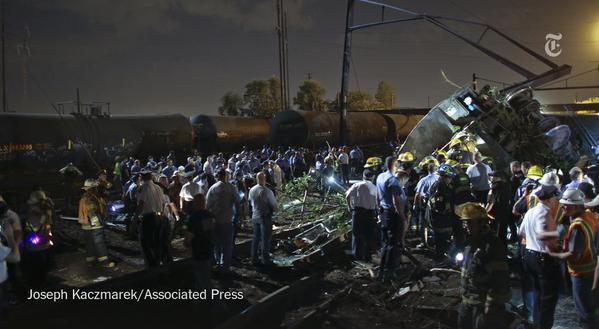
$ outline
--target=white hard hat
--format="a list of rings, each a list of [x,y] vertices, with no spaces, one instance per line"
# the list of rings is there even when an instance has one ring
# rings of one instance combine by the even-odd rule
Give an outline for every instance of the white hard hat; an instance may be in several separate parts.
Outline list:
[[[555,173],[549,172],[550,173],[545,173],[539,181],[540,185],[550,186],[554,186],[558,188],[559,190],[560,186],[560,182],[559,178]]]
[[[561,199],[560,202],[561,204],[570,205],[584,205],[584,196],[583,192],[577,189],[567,189],[563,194]]]

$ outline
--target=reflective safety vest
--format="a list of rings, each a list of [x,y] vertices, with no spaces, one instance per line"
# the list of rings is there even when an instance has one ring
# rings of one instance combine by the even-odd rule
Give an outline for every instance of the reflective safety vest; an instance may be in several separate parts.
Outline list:
[[[596,251],[594,247],[594,243],[597,231],[599,228],[599,220],[596,214],[589,212],[585,212],[579,217],[573,220],[569,228],[568,233],[564,241],[564,249],[568,248],[570,238],[574,229],[578,229],[579,233],[583,233],[585,242],[584,243],[584,249],[581,257],[577,260],[567,260],[568,271],[572,277],[593,277],[595,268],[597,263],[597,258]]]

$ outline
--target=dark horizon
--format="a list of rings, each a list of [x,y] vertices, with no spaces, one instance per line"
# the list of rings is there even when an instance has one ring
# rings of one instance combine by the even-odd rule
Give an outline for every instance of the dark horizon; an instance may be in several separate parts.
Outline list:
[[[80,88],[82,102],[110,101],[112,113],[152,113],[215,114],[223,94],[231,90],[242,94],[246,83],[255,79],[265,79],[278,74],[277,42],[275,30],[275,1],[213,0],[198,2],[189,0],[107,1],[74,2],[65,0],[46,1],[36,0],[6,1],[7,35],[6,49],[8,105],[10,111],[52,113],[49,102],[74,101],[76,87]],[[453,81],[461,85],[469,83],[473,73],[486,78],[513,83],[524,79],[453,36],[428,24],[420,22],[389,25],[354,33],[350,89],[374,92],[379,81],[386,80],[395,85],[399,107],[427,107],[450,95],[456,89],[442,79],[441,70]],[[559,64],[573,65],[572,75],[597,67],[599,58],[599,4],[580,0],[561,4],[540,1],[489,3],[456,0],[442,3],[431,1],[385,1],[415,11],[481,21],[494,26],[544,56],[545,34],[562,33],[562,54],[552,60]],[[289,58],[291,99],[308,74],[322,83],[331,99],[340,88],[343,35],[346,1],[286,0],[289,22]],[[532,64],[532,59],[504,42],[489,37],[483,44],[539,74],[547,68]],[[567,103],[599,95],[597,89],[538,92],[538,98],[545,103]],[[377,20],[381,13],[372,7],[357,5],[356,23]],[[599,84],[599,75],[592,74],[573,80],[568,85]],[[483,30],[458,28],[474,38]],[[25,43],[30,48],[30,57],[23,57]]]

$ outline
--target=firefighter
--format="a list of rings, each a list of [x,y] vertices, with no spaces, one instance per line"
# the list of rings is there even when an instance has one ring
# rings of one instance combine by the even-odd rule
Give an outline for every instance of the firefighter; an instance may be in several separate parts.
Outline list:
[[[585,212],[584,201],[584,195],[580,190],[574,189],[568,189],[564,192],[559,204],[564,208],[565,214],[573,219],[567,231],[564,241],[564,251],[560,253],[548,252],[549,255],[566,261],[572,284],[572,294],[576,310],[579,316],[581,327],[587,329],[596,328],[594,312],[596,306],[593,301],[592,290],[594,274],[595,268],[597,264],[597,258],[594,246],[597,231],[599,230],[599,220],[596,213],[589,212]],[[554,231],[548,238],[558,238],[558,233]]]
[[[462,139],[454,138],[450,143],[450,149],[447,154],[448,159],[456,160],[460,163],[467,163],[469,164],[473,162],[471,153],[467,151],[463,145]]]
[[[492,233],[488,224],[489,218],[486,211],[482,205],[470,202],[456,207],[455,213],[463,220],[467,222],[469,236],[465,250],[462,264],[461,287],[461,297],[462,301],[459,309],[458,328],[463,329],[498,328],[507,328],[505,312],[505,303],[510,300],[509,274],[506,251],[501,241]]]
[[[453,189],[451,185],[451,181],[455,175],[453,168],[443,163],[437,171],[439,179],[431,186],[429,204],[431,216],[431,222],[435,240],[436,256],[438,260],[442,260],[449,249],[455,219],[454,210],[454,196]]]
[[[368,158],[365,165],[364,166],[365,169],[369,169],[373,174],[373,181],[382,171],[382,162],[381,158],[377,157],[372,157]]]
[[[79,204],[78,221],[85,235],[87,254],[86,261],[90,264],[96,261],[103,266],[110,268],[115,266],[114,262],[109,261],[108,256],[107,247],[105,241],[103,226],[104,219],[106,215],[106,205],[103,201],[97,194],[98,182],[92,179],[87,179],[82,188],[85,192],[81,198]]]
[[[402,186],[408,198],[408,204],[413,206],[415,197],[415,188],[419,180],[418,175],[414,169],[414,164],[416,159],[412,152],[404,152],[398,156],[398,168],[406,173],[408,180]],[[414,222],[417,217],[417,214],[412,207],[406,214],[408,215],[408,219],[413,225],[417,224]],[[410,226],[405,227],[409,228]]]

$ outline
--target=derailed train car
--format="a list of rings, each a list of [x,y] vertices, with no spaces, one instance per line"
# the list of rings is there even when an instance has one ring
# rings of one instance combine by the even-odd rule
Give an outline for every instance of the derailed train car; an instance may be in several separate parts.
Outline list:
[[[271,140],[275,145],[286,146],[292,146],[299,145],[311,147],[316,147],[339,144],[339,113],[330,112],[295,111],[291,110],[278,113],[272,120],[269,135]],[[348,145],[374,145],[397,140],[406,137],[423,116],[419,114],[391,114],[371,112],[348,112],[347,119]]]
[[[498,168],[506,169],[511,160],[527,160],[539,164],[552,164],[564,169],[576,165],[584,154],[590,160],[597,145],[596,134],[588,132],[598,129],[596,116],[586,121],[587,127],[579,122],[584,119],[573,114],[562,118],[544,113],[546,107],[536,100],[531,89],[525,88],[505,93],[498,93],[487,86],[478,92],[467,86],[455,92],[452,96],[439,103],[417,124],[401,147],[401,152],[412,151],[416,157],[421,159],[439,149],[446,149],[450,141],[458,132],[465,131],[475,136],[477,148],[484,154],[493,158]]]

